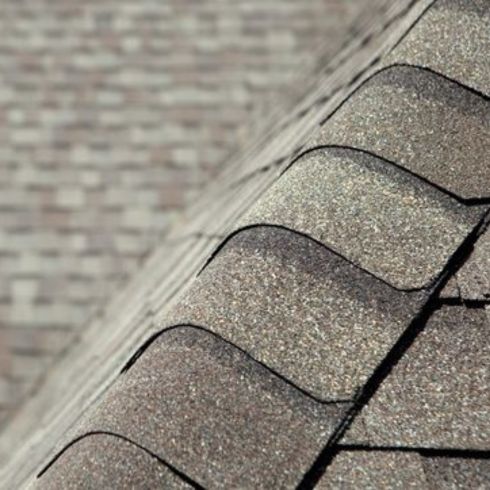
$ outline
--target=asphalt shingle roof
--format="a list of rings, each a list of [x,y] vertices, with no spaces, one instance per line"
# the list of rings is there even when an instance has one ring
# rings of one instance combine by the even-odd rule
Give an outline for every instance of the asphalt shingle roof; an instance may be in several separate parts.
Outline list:
[[[489,2],[440,0],[429,9],[381,64],[408,63],[418,66],[379,70],[323,125],[319,143],[363,148],[320,148],[301,155],[237,222],[175,310],[163,321],[161,331],[139,349],[125,371],[60,446],[61,455],[38,481],[39,488],[59,474],[83,479],[83,469],[74,459],[62,465],[64,444],[93,431],[107,431],[124,437],[158,457],[197,484],[209,488],[310,488],[319,483],[319,488],[488,488],[489,484],[488,343],[489,323],[484,308],[485,288],[478,287],[479,303],[471,308],[438,298],[440,290],[452,276],[452,288],[474,290],[475,267],[488,271],[488,235],[483,234],[489,203],[460,200],[487,198],[489,140],[488,121],[489,66],[487,61]],[[464,265],[476,241],[475,251]]]
[[[260,223],[280,225],[305,234],[321,242],[363,269],[399,289],[427,288],[437,277],[451,255],[480,219],[485,209],[471,208],[463,205],[413,175],[401,171],[389,163],[359,151],[340,148],[326,148],[308,153],[297,161],[236,225],[243,226]]]
[[[103,401],[87,419],[79,432],[106,431],[122,435],[161,457],[205,487],[218,486],[225,488],[272,488],[278,480],[288,487],[294,486],[311,464],[338,424],[348,408],[348,404],[319,404],[283,381],[245,354],[217,337],[202,330],[190,327],[180,327],[165,332],[154,341],[135,364],[114,386]]]
[[[241,231],[229,240],[210,264],[197,279],[166,321],[167,325],[192,324],[203,326],[231,342],[308,393],[322,400],[352,399],[359,388],[396,341],[427,298],[427,292],[409,292],[397,291],[346,261],[317,242],[291,231],[273,227],[260,227]]]

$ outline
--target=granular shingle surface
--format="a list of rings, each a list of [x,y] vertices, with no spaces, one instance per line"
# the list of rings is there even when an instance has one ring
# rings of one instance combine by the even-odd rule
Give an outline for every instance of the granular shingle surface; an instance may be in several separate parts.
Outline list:
[[[133,444],[118,437],[106,434],[91,434],[81,439],[66,449],[56,461],[36,483],[35,488],[46,490],[56,490],[60,489],[69,490],[82,489],[86,490],[117,489],[151,489],[162,488],[172,490],[181,490],[193,488],[169,469],[165,464]]]
[[[488,95],[490,91],[490,63],[488,63],[488,54],[490,50],[490,10],[488,0],[438,0],[432,6],[387,59],[385,63],[407,63],[419,66],[427,67],[435,71]]]
[[[318,490],[356,489],[387,489],[398,490],[411,489],[415,490],[428,489],[421,460],[418,454],[414,453],[371,451],[341,451],[335,458],[316,487]]]
[[[357,490],[361,488],[374,490],[389,489],[439,490],[458,489],[474,489],[482,490],[490,487],[490,460],[451,455],[443,456],[436,456],[415,452],[408,452],[392,450],[341,450],[335,458],[315,488],[322,490]]]
[[[447,306],[436,312],[416,340],[383,383],[369,403],[355,420],[346,438],[349,442],[364,443],[377,446],[401,446],[490,450],[490,407],[488,393],[490,367],[489,324],[484,309],[468,309],[462,306]]]
[[[296,233],[276,227],[259,227],[241,231],[229,240],[199,277],[166,321],[168,325],[188,323],[200,325],[227,339],[304,390],[323,400],[352,398],[358,387],[362,385],[408,325],[427,297],[425,293],[409,293],[397,291],[359,269],[312,240]]]
[[[471,300],[490,301],[490,229],[487,229],[479,238],[475,245],[470,257],[456,273],[456,280],[459,287],[459,294],[463,299]]]
[[[198,483],[206,487],[237,488],[274,488],[278,486],[291,487],[297,484],[330,436],[348,405],[323,405],[305,396],[237,349],[213,335],[195,328],[181,327],[166,332],[157,338],[124,376],[114,385],[101,403],[82,425],[81,433],[102,430],[121,434],[156,454]]]
[[[342,149],[320,149],[306,154],[291,167],[239,223],[236,227],[260,223],[281,225],[306,234],[323,243],[362,268],[399,289],[427,288],[438,276],[450,257],[479,220],[483,211],[466,207],[426,183],[382,160],[358,151]]]
[[[430,457],[422,459],[424,470],[430,489],[438,490],[455,489],[475,489],[482,490],[490,488],[490,460],[483,458],[479,459],[470,457]]]
[[[486,158],[490,153],[490,104],[484,98],[451,82],[440,76],[427,71],[411,67],[393,67],[377,74],[354,94],[328,121],[309,146],[335,145],[347,145],[368,151],[402,166],[460,197],[465,199],[490,197],[490,167]]]

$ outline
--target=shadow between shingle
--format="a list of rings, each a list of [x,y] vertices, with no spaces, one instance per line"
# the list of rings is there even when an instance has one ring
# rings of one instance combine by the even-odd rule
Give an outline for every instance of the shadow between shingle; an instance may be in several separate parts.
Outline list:
[[[355,264],[397,289],[410,290],[431,288],[452,254],[479,221],[485,210],[465,206],[422,180],[387,162],[361,151],[344,148],[325,148],[309,152],[293,164],[236,225],[235,229],[257,224],[271,224],[289,228],[316,239]]]
[[[490,8],[487,0],[438,0],[421,18],[404,39],[386,59],[386,64],[405,63],[429,68],[472,88],[488,96],[490,92],[490,65],[488,61],[488,54],[490,50]]]
[[[354,421],[343,441],[349,443],[388,446],[490,450],[490,408],[488,402],[488,385],[490,369],[490,348],[488,342],[490,327],[484,309],[468,309],[463,306],[447,306],[437,311],[420,334]]]
[[[79,429],[80,434],[96,431],[108,431],[128,438],[160,457],[204,487],[249,488],[274,488],[278,485],[288,487],[296,485],[337,426],[348,407],[344,404],[323,405],[307,397],[237,349],[215,336],[202,330],[189,327],[182,327],[165,331],[153,341],[138,360],[110,389],[100,404],[87,417]]]
[[[228,340],[268,367],[318,399],[325,401],[351,399],[409,324],[427,298],[427,293],[421,292],[408,293],[397,291],[351,264],[313,240],[291,231],[275,227],[260,226],[240,231],[228,241],[200,275],[166,320],[164,325],[185,324],[198,324]]]
[[[356,91],[323,126],[315,138],[307,146],[311,148],[329,145],[346,145],[364,150],[390,160],[463,199],[478,199],[490,197],[490,168],[487,159],[490,149],[490,103],[482,97],[443,77],[426,70],[405,66],[394,66],[377,73]]]

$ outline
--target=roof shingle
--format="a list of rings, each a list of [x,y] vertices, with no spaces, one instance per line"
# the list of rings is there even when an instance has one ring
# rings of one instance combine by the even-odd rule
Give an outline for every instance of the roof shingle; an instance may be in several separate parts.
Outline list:
[[[468,309],[463,306],[447,306],[437,311],[403,357],[384,381],[372,399],[355,420],[346,437],[346,441],[377,446],[405,446],[432,448],[460,448],[490,450],[490,409],[488,393],[490,366],[490,346],[488,342],[490,326],[484,309]]]
[[[274,488],[280,485],[290,487],[297,484],[340,421],[347,408],[347,404],[321,404],[307,397],[237,349],[213,335],[197,328],[181,327],[166,332],[156,338],[126,374],[119,379],[82,425],[78,432],[108,431],[122,435],[154,453],[204,487],[245,488]]]
[[[321,242],[360,267],[396,288],[404,290],[426,288],[432,285],[455,250],[478,222],[485,210],[466,207],[418,178],[395,167],[389,163],[362,152],[348,149],[328,148],[311,151],[295,162],[238,223],[236,228],[253,224],[272,224],[286,227],[307,235]]]
[[[402,166],[416,174],[464,199],[489,198],[490,167],[485,159],[490,151],[490,104],[484,98],[440,76],[424,70],[403,66],[394,66],[378,73],[364,85],[331,117],[311,143],[310,147],[329,145],[347,145],[368,151]]]

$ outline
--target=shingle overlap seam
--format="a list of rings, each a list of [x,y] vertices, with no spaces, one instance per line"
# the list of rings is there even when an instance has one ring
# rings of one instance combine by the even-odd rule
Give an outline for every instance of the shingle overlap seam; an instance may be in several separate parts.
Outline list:
[[[259,228],[272,228],[287,231],[312,241],[334,255],[367,275],[377,281],[379,281],[392,289],[396,291],[411,292],[417,292],[423,290],[429,290],[434,286],[431,284],[421,288],[399,288],[389,283],[368,270],[362,267],[349,259],[336,250],[330,247],[321,241],[313,237],[308,234],[284,225],[263,222],[259,222],[253,224],[239,227],[229,234],[223,240],[210,255],[198,273],[197,276],[203,273],[206,268],[226,245],[233,238],[240,233],[247,230]]]
[[[320,145],[309,147],[296,158],[287,165],[281,172],[279,176],[283,175],[289,168],[302,158],[315,151],[325,149],[343,149],[361,153],[378,159],[396,168],[402,172],[422,181],[444,194],[460,203],[469,207],[490,205],[490,197],[478,198],[463,198],[419,174],[401,165],[396,162],[379,155],[375,152],[365,149],[350,145],[345,145],[329,144],[327,145]]]
[[[378,388],[390,373],[399,360],[404,356],[419,334],[425,327],[426,323],[438,308],[438,295],[449,279],[470,254],[474,244],[480,234],[485,227],[488,213],[481,218],[480,222],[468,235],[464,241],[451,257],[441,274],[441,280],[432,292],[429,298],[418,314],[414,317],[410,324],[371,375],[367,382],[359,390],[353,406],[348,412],[332,435],[312,466],[304,475],[302,480],[298,486],[298,490],[305,490],[314,488],[336,455],[338,444],[357,416],[375,394]]]
[[[393,452],[416,453],[420,454],[422,456],[433,456],[451,458],[486,459],[490,459],[490,451],[477,449],[441,448],[414,447],[396,446],[379,446],[356,444],[343,444],[341,443],[336,446],[337,451],[360,451]]]
[[[331,404],[351,404],[355,401],[352,399],[342,399],[328,400],[320,399],[302,388],[262,362],[256,359],[243,349],[234,343],[206,327],[206,326],[188,323],[169,326],[159,330],[147,339],[141,347],[137,350],[120,371],[120,374],[126,374],[137,361],[154,342],[160,337],[173,330],[187,328],[200,330],[215,337],[224,343],[243,353],[245,357],[258,364],[264,368],[274,376],[279,378],[288,385],[299,391],[305,396],[320,404],[326,405]]]
[[[439,190],[454,198],[460,202],[471,206],[476,205],[490,204],[490,196],[483,198],[462,198],[448,190],[403,167],[392,161],[386,159],[373,152],[347,145],[321,145],[310,147],[305,142],[291,150],[288,156],[276,159],[269,163],[259,167],[230,184],[226,189],[232,189],[239,186],[248,180],[275,167],[281,168],[285,161],[289,162],[282,168],[278,177],[284,173],[288,168],[304,156],[311,151],[322,148],[343,148],[362,151],[375,157],[389,162],[402,170],[406,171],[432,185]],[[351,96],[355,94],[378,75],[393,68],[411,68],[435,75],[481,98],[485,101],[490,101],[489,96],[473,88],[428,67],[414,64],[398,62],[387,65],[380,68],[372,73],[359,84],[351,94],[347,97],[319,123],[319,128],[326,123],[349,101]],[[380,61],[382,57],[374,61],[363,71],[354,78],[346,85],[333,90],[328,96],[323,96],[316,101],[312,106],[323,105],[339,91],[346,87],[353,86],[370,68]],[[298,114],[298,118],[303,117]]]

